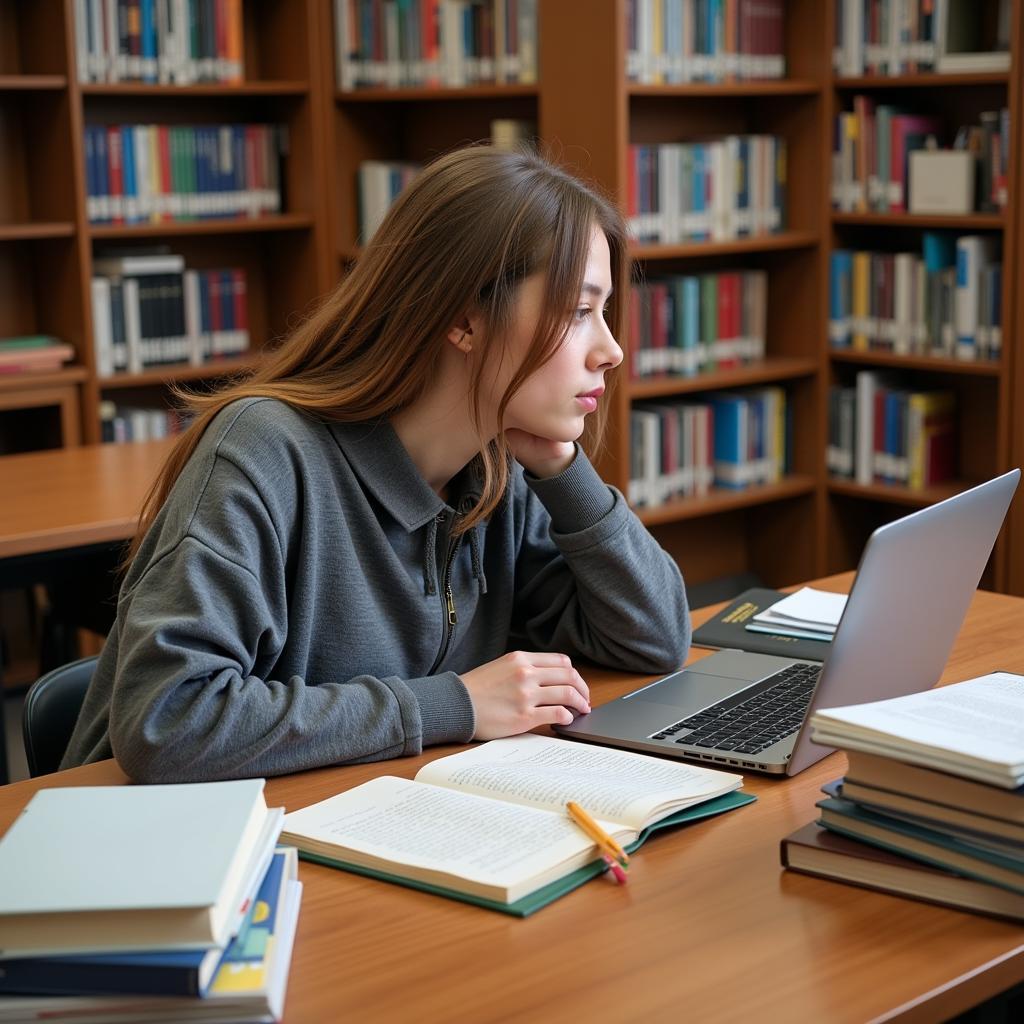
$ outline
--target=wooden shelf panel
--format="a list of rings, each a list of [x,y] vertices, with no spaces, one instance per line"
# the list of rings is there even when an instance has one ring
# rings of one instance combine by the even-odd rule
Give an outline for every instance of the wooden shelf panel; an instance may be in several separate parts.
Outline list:
[[[79,366],[69,366],[59,371],[38,373],[10,373],[0,374],[0,391],[26,391],[82,382],[88,379],[89,373],[85,367]]]
[[[648,526],[658,525],[743,509],[813,493],[816,485],[814,477],[793,475],[776,484],[758,486],[736,491],[717,487],[704,497],[679,499],[654,508],[638,508],[636,512],[641,521]]]
[[[16,75],[6,75],[0,74],[0,92],[5,91],[58,91],[67,88],[68,82],[67,77],[63,75],[48,75],[38,74]]]
[[[818,246],[819,238],[816,233],[808,231],[789,231],[773,235],[765,235],[720,242],[697,242],[673,245],[642,243],[630,243],[630,254],[634,259],[657,260],[703,258],[712,256],[753,253],[808,248]]]
[[[137,387],[160,386],[172,383],[215,378],[250,371],[259,365],[259,357],[254,355],[243,358],[222,360],[204,364],[200,366],[178,365],[171,365],[152,368],[137,374],[119,374],[109,377],[98,378],[98,383],[101,391],[118,390]]]
[[[426,102],[457,99],[483,99],[540,96],[537,85],[496,84],[458,87],[431,88],[427,87],[377,88],[358,90],[337,90],[334,97],[337,103],[350,104],[403,101]]]
[[[771,358],[759,362],[748,364],[732,369],[717,370],[692,377],[663,377],[628,381],[628,389],[630,400],[640,400],[660,397],[675,396],[728,388],[735,388],[811,376],[817,372],[818,367],[817,360],[810,358]]]
[[[627,92],[630,97],[654,96],[658,97],[701,98],[721,97],[726,98],[754,98],[774,96],[809,96],[821,94],[821,87],[815,80],[795,79],[773,80],[742,80],[730,82],[702,82],[671,84],[650,84],[628,83]]]
[[[913,489],[902,486],[879,483],[864,486],[851,481],[832,478],[827,481],[827,490],[834,494],[919,508],[925,507],[955,495],[974,485],[972,481],[956,480],[922,489]]]
[[[1009,71],[997,71],[995,72],[978,72],[959,74],[920,73],[889,77],[881,75],[871,75],[834,78],[833,83],[834,87],[841,90],[870,89],[941,88],[967,86],[1009,84]]]
[[[20,241],[51,238],[72,237],[75,233],[75,227],[73,223],[67,222],[42,222],[36,223],[0,224],[0,241]]]
[[[875,227],[912,227],[942,229],[985,230],[1002,230],[1007,222],[1003,213],[975,213],[963,215],[944,215],[897,213],[854,213],[834,211],[831,216],[832,224],[837,225],[870,226]]]
[[[88,232],[93,239],[118,239],[147,238],[167,236],[209,235],[307,229],[313,225],[313,218],[305,214],[282,214],[255,218],[231,218],[194,221],[167,221],[159,223],[122,225],[100,224],[90,226]]]
[[[882,367],[902,368],[934,372],[1000,377],[1005,367],[1001,361],[971,361],[937,357],[898,355],[882,351],[854,351],[830,349],[829,356],[835,362],[858,364]]]
[[[82,84],[81,89],[82,96],[106,96],[152,98],[169,97],[181,98],[196,97],[215,97],[222,98],[256,96],[300,96],[310,93],[309,82],[301,80],[269,80],[247,82],[236,85],[212,83],[201,83],[193,85],[151,85],[135,82]]]

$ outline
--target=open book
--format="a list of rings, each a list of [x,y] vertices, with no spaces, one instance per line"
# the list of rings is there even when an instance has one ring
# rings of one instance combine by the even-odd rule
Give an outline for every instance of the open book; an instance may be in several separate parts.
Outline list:
[[[892,699],[815,711],[811,719],[812,739],[822,744],[886,756],[1012,790],[1024,784],[1024,676],[998,671],[982,677]]]
[[[652,828],[712,815],[752,801],[754,797],[733,792],[743,784],[740,776],[633,753],[530,734],[485,743],[423,766],[414,781],[384,776],[286,816],[282,841],[295,845],[306,858],[524,916],[600,873],[605,867],[594,844],[567,815],[565,804],[575,800],[629,851],[641,843]]]

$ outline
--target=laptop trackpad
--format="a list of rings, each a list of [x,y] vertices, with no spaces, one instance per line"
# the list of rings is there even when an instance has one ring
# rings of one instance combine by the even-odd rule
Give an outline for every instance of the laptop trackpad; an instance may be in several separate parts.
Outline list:
[[[627,698],[631,702],[638,701],[670,706],[680,709],[684,714],[693,713],[737,692],[752,684],[748,681],[734,679],[687,670],[676,673],[635,693]]]

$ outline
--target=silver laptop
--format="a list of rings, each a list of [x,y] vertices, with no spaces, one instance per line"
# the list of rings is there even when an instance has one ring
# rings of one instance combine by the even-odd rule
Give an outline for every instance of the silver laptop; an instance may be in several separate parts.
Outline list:
[[[823,663],[728,649],[580,716],[569,726],[554,726],[558,733],[568,738],[776,774],[794,775],[832,751],[810,741],[807,719],[815,709],[867,702],[926,690],[938,682],[1021,476],[1019,468],[875,530],[866,545],[845,609]]]

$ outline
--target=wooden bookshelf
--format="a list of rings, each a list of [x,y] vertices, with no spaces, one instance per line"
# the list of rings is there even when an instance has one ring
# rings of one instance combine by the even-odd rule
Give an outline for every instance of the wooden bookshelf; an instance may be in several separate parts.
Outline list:
[[[706,497],[682,499],[638,512],[666,549],[674,554],[691,584],[751,570],[774,586],[815,575],[822,544],[823,446],[815,428],[826,366],[819,341],[824,298],[818,272],[826,229],[820,142],[824,131],[823,98],[830,86],[824,5],[806,0],[792,0],[786,22],[787,77],[783,80],[659,85],[636,84],[626,78],[626,5],[624,0],[574,0],[541,5],[541,138],[556,141],[569,167],[626,206],[628,145],[686,141],[731,133],[762,132],[784,136],[787,144],[787,221],[779,234],[724,241],[675,245],[635,244],[630,248],[646,279],[669,273],[761,269],[768,275],[767,353],[764,362],[686,379],[654,378],[624,382],[612,396],[606,449],[597,462],[604,477],[625,491],[629,475],[629,414],[632,401],[667,396],[706,397],[722,390],[772,383],[784,385],[793,426],[791,474],[778,483],[735,491],[716,488]],[[581,23],[587,25],[588,45],[582,49],[575,44]],[[794,293],[806,296],[805,303],[785,300]]]
[[[285,335],[295,320],[326,291],[334,275],[327,249],[327,171],[320,128],[328,95],[323,90],[320,29],[325,0],[263,0],[243,5],[245,80],[237,84],[154,85],[137,82],[82,82],[76,68],[74,0],[0,0],[0,334],[50,333],[70,342],[76,351],[73,385],[79,392],[80,423],[76,435],[91,443],[100,440],[99,406],[102,399],[129,396],[133,402],[158,406],[168,400],[168,384],[211,379],[254,368],[262,347]],[[218,123],[257,122],[286,125],[289,143],[282,176],[283,212],[271,216],[125,225],[89,223],[86,214],[84,132],[85,124]],[[123,251],[138,246],[166,245],[197,269],[242,266],[247,274],[252,352],[244,358],[214,362],[202,367],[163,366],[105,378],[98,377],[92,341],[91,279],[93,258],[112,245]],[[4,393],[39,390],[32,380],[4,381]],[[26,414],[26,428],[36,423],[37,413]]]
[[[786,79],[644,86],[626,80],[626,0],[540,0],[539,84],[342,91],[337,87],[333,0],[254,0],[244,5],[246,77],[241,85],[144,85],[137,83],[81,83],[75,69],[74,0],[0,0],[0,334],[52,332],[73,344],[78,358],[59,383],[79,392],[82,440],[99,439],[99,402],[125,395],[165,396],[167,383],[210,380],[247,369],[336,281],[359,252],[357,168],[364,159],[427,161],[450,148],[489,137],[492,118],[536,120],[542,140],[567,166],[624,205],[629,143],[672,142],[745,131],[780,134],[788,141],[788,222],[779,234],[703,244],[632,246],[643,275],[763,268],[769,279],[767,356],[756,364],[693,378],[622,379],[610,395],[610,431],[597,465],[608,480],[624,490],[628,482],[630,403],[642,399],[701,396],[752,385],[782,384],[792,417],[792,473],[778,484],[678,501],[640,513],[693,583],[751,570],[775,586],[853,567],[872,528],[1024,460],[1024,360],[1019,353],[1024,314],[1011,286],[1004,287],[1004,352],[996,363],[832,351],[827,340],[829,254],[838,246],[892,250],[917,243],[923,230],[996,233],[1003,242],[1004,282],[1016,281],[1024,218],[1014,191],[1005,212],[952,217],[833,212],[830,199],[832,119],[859,91],[947,117],[949,124],[999,104],[1011,108],[1011,184],[1020,178],[1022,4],[1014,0],[1011,71],[960,75],[832,76],[833,12],[819,0],[787,0],[785,25]],[[128,226],[87,223],[83,142],[86,123],[203,123],[223,120],[284,122],[289,134],[284,211],[274,217]],[[130,377],[98,378],[93,354],[90,285],[93,259],[104,247],[166,243],[198,269],[242,265],[248,274],[253,352],[245,358],[203,367],[155,367]],[[912,384],[953,387],[961,404],[958,481],[922,492],[828,479],[824,466],[828,387],[853,378],[860,367],[892,369]],[[983,582],[1024,594],[1024,500],[1020,497]],[[2,381],[5,396],[28,387],[28,382]]]
[[[979,111],[1008,107],[1010,117],[1009,202],[1006,210],[953,216],[835,211],[826,195],[827,244],[821,248],[821,271],[827,287],[830,252],[839,247],[873,251],[918,251],[923,230],[945,230],[958,234],[991,233],[1001,238],[1004,287],[1002,300],[1003,350],[999,361],[968,361],[896,355],[882,351],[857,352],[829,349],[826,330],[822,332],[828,366],[826,385],[852,384],[857,370],[869,367],[893,372],[897,380],[911,387],[950,389],[956,393],[958,406],[958,479],[920,491],[878,483],[863,487],[849,480],[827,479],[825,487],[825,545],[821,572],[853,567],[870,530],[893,518],[945,498],[1024,461],[1024,444],[1010,439],[1021,435],[1024,423],[1013,411],[1024,396],[1020,344],[1022,322],[1015,286],[1019,273],[1021,226],[1019,197],[1021,100],[1022,0],[1012,0],[1011,71],[962,74],[908,74],[892,77],[873,75],[834,78],[826,95],[826,134],[822,140],[822,162],[827,185],[833,121],[840,111],[852,109],[853,95],[860,93],[938,117],[950,129],[975,121]],[[1024,517],[1018,497],[983,576],[981,586],[1024,594]],[[834,32],[832,7],[827,6],[829,40]],[[827,413],[823,412],[820,431],[827,434]],[[1015,550],[1011,538],[1020,538]]]

